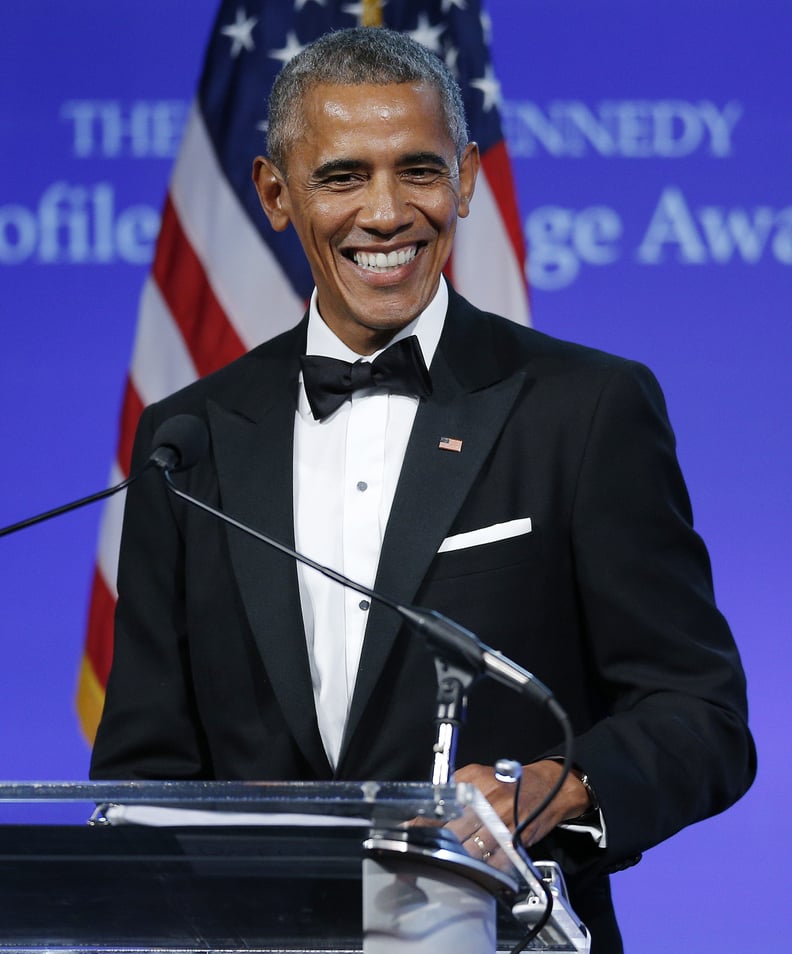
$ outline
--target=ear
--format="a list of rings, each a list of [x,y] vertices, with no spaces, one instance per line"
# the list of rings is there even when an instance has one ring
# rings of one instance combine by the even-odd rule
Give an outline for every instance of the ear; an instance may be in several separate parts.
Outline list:
[[[290,220],[288,209],[288,187],[280,170],[266,157],[258,156],[253,162],[252,178],[258,194],[261,205],[273,228],[279,232],[283,231],[288,227]]]
[[[480,167],[480,156],[478,147],[476,143],[470,142],[465,149],[459,164],[460,195],[458,215],[462,218],[469,216],[470,205]]]

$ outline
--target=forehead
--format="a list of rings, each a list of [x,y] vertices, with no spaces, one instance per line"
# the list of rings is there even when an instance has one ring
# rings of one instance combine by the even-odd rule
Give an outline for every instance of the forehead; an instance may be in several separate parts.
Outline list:
[[[319,84],[309,89],[302,101],[303,136],[291,146],[294,153],[304,148],[334,153],[350,149],[403,149],[411,151],[431,148],[435,151],[454,151],[454,146],[447,128],[438,91],[432,85],[417,83],[347,85]]]

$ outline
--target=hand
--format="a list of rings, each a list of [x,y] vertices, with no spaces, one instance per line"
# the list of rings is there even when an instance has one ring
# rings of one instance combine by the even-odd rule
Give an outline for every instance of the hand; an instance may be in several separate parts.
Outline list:
[[[524,832],[522,838],[523,843],[529,846],[542,839],[560,823],[579,817],[590,807],[589,793],[576,775],[570,773],[552,802]],[[514,785],[496,780],[493,766],[470,764],[454,772],[454,781],[474,784],[478,788],[510,831],[514,831]],[[550,759],[523,766],[518,815],[520,819],[527,817],[542,800],[554,785],[562,772],[562,765]],[[479,827],[478,821],[466,812],[462,817],[449,824],[471,856],[487,861],[497,853],[497,847],[489,833]]]

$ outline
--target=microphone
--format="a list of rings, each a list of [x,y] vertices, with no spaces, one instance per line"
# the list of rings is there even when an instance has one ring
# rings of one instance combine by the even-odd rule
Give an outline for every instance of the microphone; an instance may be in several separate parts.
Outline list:
[[[194,415],[180,414],[168,419],[155,431],[152,441],[153,449],[145,467],[154,465],[165,472],[178,472],[192,468],[207,452],[209,444],[208,431],[203,421]]]
[[[208,447],[208,434],[205,426],[198,418],[184,413],[168,419],[156,431],[152,442],[153,450],[145,464],[134,474],[117,484],[111,487],[0,529],[0,538],[7,535],[111,496],[127,487],[153,466],[168,471],[180,471],[190,468],[204,456]]]
[[[438,721],[440,725],[433,769],[433,784],[446,783],[453,771],[456,727],[459,723],[458,712],[464,713],[467,688],[475,676],[486,675],[517,691],[550,711],[562,729],[563,737],[562,771],[555,783],[529,815],[516,829],[520,834],[548,806],[560,790],[572,766],[574,740],[570,719],[550,689],[529,671],[480,641],[474,633],[436,611],[400,603],[357,582],[238,520],[180,489],[172,482],[171,471],[187,469],[195,464],[208,449],[208,433],[203,421],[190,415],[179,415],[164,423],[153,436],[154,449],[149,461],[161,469],[168,489],[177,497],[233,527],[317,571],[326,577],[390,608],[425,638],[428,646],[450,671],[441,678],[442,666],[438,664]]]
[[[400,603],[351,579],[232,517],[178,488],[169,478],[172,471],[189,469],[208,449],[208,436],[205,424],[199,418],[189,415],[178,415],[164,423],[154,435],[153,444],[155,448],[150,459],[162,470],[169,490],[177,496],[239,530],[313,569],[340,584],[391,608],[425,638],[429,647],[447,661],[457,665],[474,675],[486,675],[552,709],[557,716],[560,708],[551,690],[534,675],[502,654],[481,642],[474,633],[436,611]]]
[[[435,652],[438,675],[438,736],[433,751],[432,784],[447,784],[453,775],[457,731],[465,710],[467,689],[475,676],[486,675],[527,696],[550,711],[560,725],[563,735],[562,771],[556,781],[522,822],[517,817],[522,765],[512,760],[499,760],[494,769],[497,780],[515,783],[513,848],[521,857],[526,858],[521,838],[524,831],[552,802],[561,789],[572,767],[574,742],[571,720],[551,690],[534,675],[504,655],[481,642],[474,633],[436,611],[400,603],[345,576],[271,537],[237,520],[220,510],[178,488],[171,479],[172,471],[188,469],[198,462],[208,448],[208,434],[204,421],[189,415],[180,415],[163,424],[153,436],[154,450],[150,458],[162,472],[168,490],[180,499],[320,573],[326,577],[390,608],[425,638],[427,645]],[[538,882],[545,895],[545,911],[526,939],[534,938],[550,919],[554,903],[553,895],[543,881]],[[443,662],[449,671],[442,676]]]

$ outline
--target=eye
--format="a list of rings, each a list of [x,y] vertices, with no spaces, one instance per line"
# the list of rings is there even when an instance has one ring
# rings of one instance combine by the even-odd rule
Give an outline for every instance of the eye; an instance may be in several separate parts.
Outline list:
[[[355,187],[363,181],[364,177],[361,173],[351,172],[340,172],[327,175],[318,180],[318,185],[323,188],[340,191]]]
[[[403,178],[416,183],[429,183],[433,182],[442,175],[442,171],[438,168],[427,166],[416,166],[404,170],[402,174]]]

